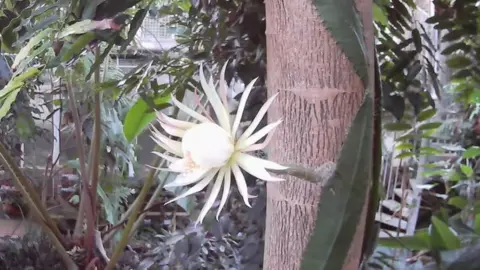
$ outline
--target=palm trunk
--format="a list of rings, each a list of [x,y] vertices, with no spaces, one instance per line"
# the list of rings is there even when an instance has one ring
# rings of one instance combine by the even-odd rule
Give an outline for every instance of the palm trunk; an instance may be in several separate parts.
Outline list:
[[[279,92],[279,97],[269,113],[269,120],[285,119],[271,144],[269,158],[277,162],[288,164],[297,164],[313,168],[318,167],[328,161],[336,161],[348,129],[363,99],[365,88],[350,63],[322,23],[313,4],[313,0],[266,0],[267,40],[268,61],[267,66],[267,86],[269,96]],[[268,184],[267,189],[267,225],[265,241],[264,270],[289,270],[300,269],[301,258],[315,224],[317,207],[322,187],[288,176],[285,182]],[[358,0],[357,5],[364,23],[366,42],[369,47],[369,59],[373,60],[372,0]],[[360,256],[363,236],[364,219],[358,226],[354,242],[351,247],[344,269],[357,269]],[[373,76],[373,67],[369,73]]]

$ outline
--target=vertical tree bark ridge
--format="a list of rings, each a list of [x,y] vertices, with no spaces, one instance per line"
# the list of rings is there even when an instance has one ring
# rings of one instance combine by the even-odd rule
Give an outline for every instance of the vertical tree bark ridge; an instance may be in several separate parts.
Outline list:
[[[267,40],[268,61],[267,66],[267,83],[269,95],[279,93],[278,99],[269,112],[269,120],[285,119],[271,144],[269,156],[277,162],[288,164],[298,164],[310,167],[317,167],[330,160],[335,163],[349,127],[362,101],[365,89],[350,63],[322,23],[313,5],[311,0],[266,0]],[[264,270],[290,270],[299,269],[303,253],[315,224],[317,206],[321,192],[321,187],[288,176],[285,182],[268,184],[267,205],[267,223],[264,260]],[[351,254],[357,256],[358,251],[352,249]],[[355,269],[348,266],[344,269]]]

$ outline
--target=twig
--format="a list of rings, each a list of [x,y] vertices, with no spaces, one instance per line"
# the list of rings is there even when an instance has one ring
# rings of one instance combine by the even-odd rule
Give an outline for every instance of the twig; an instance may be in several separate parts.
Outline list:
[[[58,228],[39,198],[37,193],[29,181],[23,174],[20,169],[15,163],[14,159],[10,155],[2,143],[0,143],[0,157],[5,167],[11,174],[15,181],[13,181],[17,189],[21,192],[23,197],[25,198],[28,205],[38,220],[43,229],[44,229],[51,239],[57,250],[60,254],[65,263],[69,268],[67,269],[77,269],[76,265],[65,250],[66,245],[62,236]]]
[[[89,220],[87,228],[87,240],[86,242],[90,244],[87,248],[87,263],[93,255],[93,245],[95,242],[95,219],[97,216],[96,205],[97,193],[97,189],[99,178],[100,152],[101,126],[101,93],[95,91],[94,98],[94,125],[93,136],[90,151],[89,169],[91,184],[90,192],[91,198],[91,220]],[[94,71],[94,85],[98,85],[100,82],[100,66]],[[100,49],[98,45],[95,51],[96,61],[98,61],[100,56]]]
[[[80,202],[78,215],[73,235],[77,237],[81,235],[83,224],[85,212],[85,204],[90,205],[90,193],[88,189],[89,183],[87,176],[86,163],[85,153],[83,143],[82,125],[78,113],[78,109],[76,103],[75,94],[74,96],[71,74],[67,86],[67,90],[69,102],[70,109],[72,112],[75,130],[75,137],[78,150],[79,159],[82,182],[83,187]]]

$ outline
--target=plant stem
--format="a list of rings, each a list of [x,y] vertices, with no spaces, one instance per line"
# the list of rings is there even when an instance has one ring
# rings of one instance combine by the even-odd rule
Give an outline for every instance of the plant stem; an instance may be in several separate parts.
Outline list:
[[[67,90],[69,102],[70,109],[72,112],[75,130],[75,135],[79,158],[81,178],[82,178],[82,192],[79,207],[78,215],[74,231],[74,236],[79,237],[82,233],[84,219],[86,210],[84,205],[91,205],[90,201],[89,182],[87,177],[86,160],[84,147],[83,142],[82,126],[78,112],[77,104],[74,93],[73,88],[71,74],[67,86]]]
[[[14,159],[10,155],[2,143],[0,143],[0,158],[5,167],[13,177],[16,188],[20,191],[28,206],[32,211],[44,230],[48,235],[67,266],[72,267],[68,269],[76,269],[76,265],[65,251],[66,244],[58,228],[53,220],[49,215],[47,210],[43,204],[42,204],[38,194],[29,181],[23,174],[20,169],[15,163]]]
[[[157,172],[156,170],[152,169],[149,174],[146,181],[137,198],[138,202],[132,210],[132,212],[130,216],[127,224],[122,234],[121,238],[114,251],[110,260],[110,261],[106,267],[106,270],[111,270],[115,269],[116,264],[120,257],[123,252],[124,248],[128,243],[130,239],[130,233],[136,220],[138,215],[141,210],[143,205],[142,205],[150,189],[153,184],[154,179]]]
[[[105,270],[110,270],[114,269],[115,265],[123,251],[124,247],[128,244],[128,242],[133,235],[135,230],[139,225],[142,221],[146,214],[141,214],[137,221],[138,216],[142,211],[144,202],[147,194],[152,186],[156,176],[157,172],[156,168],[161,165],[162,159],[157,155],[154,161],[153,167],[150,171],[144,184],[138,196],[135,200],[131,207],[127,211],[125,217],[129,216],[128,222],[124,229],[120,240],[116,247],[112,256]],[[163,187],[164,181],[160,183],[155,192],[158,195]],[[112,230],[104,239],[104,242],[113,236],[116,230]],[[177,116],[179,112],[179,108],[175,108],[172,115]],[[153,204],[155,197],[152,197],[148,203],[149,204]],[[184,92],[181,96],[182,101],[184,97]],[[124,218],[123,219],[119,222],[123,222]],[[127,213],[130,212],[130,215]]]
[[[96,198],[97,200],[97,189],[99,177],[99,171],[101,147],[100,148],[101,132],[101,94],[95,91],[94,98],[94,127],[90,152],[89,172],[90,180],[91,207],[92,217],[88,224],[87,235],[88,243],[92,245],[94,244],[95,220],[97,217]],[[94,77],[94,86],[100,85],[100,66],[95,70]],[[87,248],[87,257],[88,263],[93,255],[93,248]],[[100,48],[97,46],[95,53],[96,61],[98,61],[100,56]]]

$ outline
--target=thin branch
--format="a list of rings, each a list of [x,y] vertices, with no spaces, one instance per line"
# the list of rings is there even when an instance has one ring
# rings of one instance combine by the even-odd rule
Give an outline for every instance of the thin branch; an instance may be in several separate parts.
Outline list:
[[[101,132],[101,93],[95,91],[94,98],[94,125],[93,136],[90,151],[89,169],[91,182],[91,186],[90,190],[91,194],[91,204],[92,220],[88,222],[87,233],[87,240],[86,242],[93,246],[95,238],[95,220],[94,220],[97,216],[96,206],[97,192],[97,188],[99,180],[100,152],[102,152],[100,148]],[[95,86],[100,84],[100,66],[94,71],[94,84]],[[93,255],[93,249],[90,245],[87,248],[87,260],[88,262]],[[95,52],[96,57],[96,61],[98,61],[100,56],[100,49],[97,45]]]
[[[21,192],[22,196],[26,201],[30,209],[34,214],[44,230],[46,231],[67,266],[71,267],[68,269],[77,269],[75,264],[65,251],[66,244],[56,224],[49,215],[47,210],[41,201],[35,189],[30,182],[21,171],[2,143],[0,143],[0,158],[6,169],[9,171],[13,178],[17,189]]]

